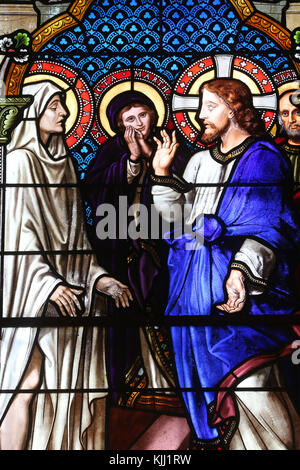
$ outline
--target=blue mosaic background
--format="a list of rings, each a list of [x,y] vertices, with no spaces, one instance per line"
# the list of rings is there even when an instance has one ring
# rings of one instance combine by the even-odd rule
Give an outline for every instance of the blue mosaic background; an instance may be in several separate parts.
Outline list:
[[[292,67],[279,46],[262,33],[243,24],[241,20],[228,0],[199,1],[193,0],[180,0],[176,1],[166,0],[157,1],[149,0],[105,0],[93,2],[81,24],[57,36],[44,47],[38,55],[38,59],[49,59],[54,58],[70,66],[81,74],[91,87],[105,74],[118,69],[132,66],[151,70],[160,74],[172,85],[176,82],[177,78],[188,65],[203,55],[224,52],[237,52],[258,62],[272,74]],[[97,151],[98,145],[90,138],[85,138],[73,153],[80,177],[83,179],[87,166]]]

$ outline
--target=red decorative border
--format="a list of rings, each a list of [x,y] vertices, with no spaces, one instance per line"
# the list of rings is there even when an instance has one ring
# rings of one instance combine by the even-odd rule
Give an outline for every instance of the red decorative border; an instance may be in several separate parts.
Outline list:
[[[252,78],[261,90],[262,94],[273,93],[275,92],[275,88],[270,77],[266,73],[258,64],[246,58],[240,56],[236,56],[233,61],[232,70],[243,72]],[[215,68],[213,57],[207,57],[194,63],[185,70],[180,76],[175,86],[174,91],[176,93],[185,96],[189,96],[189,92],[196,79],[203,74]],[[203,144],[197,139],[199,131],[194,126],[189,117],[188,112],[182,110],[173,113],[175,125],[188,141],[202,148]],[[275,111],[263,111],[262,116],[267,132],[271,129],[274,123],[276,116]]]
[[[263,93],[271,93],[275,91],[275,88],[272,82],[270,77],[268,77],[261,67],[251,60],[244,58],[238,55],[234,60],[234,65],[233,65],[235,69],[246,73],[255,81]]]
[[[194,63],[185,70],[178,79],[174,89],[175,93],[184,95],[188,96],[188,93],[194,81],[201,75],[213,69],[215,65],[212,57],[206,57]],[[175,124],[178,129],[188,141],[199,146],[200,147],[204,147],[198,139],[197,141],[198,131],[191,122],[187,112],[181,111],[173,113],[173,116]]]
[[[94,109],[93,99],[91,91],[85,81],[80,77],[78,77],[77,73],[69,67],[55,62],[47,61],[37,61],[32,66],[29,72],[28,77],[37,74],[43,74],[52,75],[67,83],[74,92],[76,96],[79,108],[79,111],[75,123],[66,135],[66,143],[70,149],[74,148],[85,136],[89,130],[92,124]]]
[[[161,95],[165,108],[165,118],[162,127],[166,126],[168,122],[170,113],[169,106],[169,101],[172,93],[172,89],[168,82],[162,77],[157,74],[147,70],[141,69],[125,69],[114,72],[112,72],[102,77],[95,86],[93,91],[96,104],[96,108],[95,119],[91,130],[91,134],[96,141],[101,144],[105,142],[110,136],[102,126],[99,117],[99,109],[102,100],[106,92],[116,85],[125,81],[140,82],[145,83],[151,86]]]

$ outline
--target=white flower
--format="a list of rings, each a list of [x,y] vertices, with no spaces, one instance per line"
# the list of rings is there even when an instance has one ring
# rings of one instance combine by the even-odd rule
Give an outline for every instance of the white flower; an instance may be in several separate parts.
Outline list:
[[[26,49],[21,49],[17,52],[22,54],[18,55],[14,55],[14,61],[19,63],[23,63],[28,61],[29,57],[28,50]]]
[[[29,55],[25,55],[23,56],[16,56],[14,57],[14,61],[20,63],[24,63],[28,61],[29,57]]]
[[[0,51],[5,53],[13,44],[13,43],[12,39],[8,37],[3,37],[5,38],[0,39]]]

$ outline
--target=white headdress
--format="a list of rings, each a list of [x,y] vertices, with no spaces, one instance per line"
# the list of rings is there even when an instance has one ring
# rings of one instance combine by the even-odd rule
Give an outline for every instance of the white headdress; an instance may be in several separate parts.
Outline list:
[[[44,82],[31,83],[24,86],[22,90],[22,95],[29,95],[33,96],[33,101],[31,105],[24,110],[23,119],[12,132],[10,141],[7,147],[7,152],[19,149],[26,149],[37,154],[39,158],[46,159],[58,160],[66,157],[67,151],[62,134],[52,136],[49,146],[47,148],[41,141],[39,129],[39,120],[53,96],[58,94],[62,97],[65,93],[59,86],[49,81],[42,81]]]

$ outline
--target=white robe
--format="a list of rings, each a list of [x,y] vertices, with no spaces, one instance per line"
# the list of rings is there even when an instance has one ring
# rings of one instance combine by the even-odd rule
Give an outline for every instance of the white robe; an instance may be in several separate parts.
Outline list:
[[[75,287],[82,287],[86,290],[84,315],[101,316],[105,311],[105,300],[95,292],[95,280],[105,272],[97,263],[95,256],[84,252],[91,249],[86,233],[84,217],[74,168],[61,136],[53,136],[48,150],[42,143],[39,136],[38,120],[52,96],[62,91],[49,81],[25,86],[22,93],[34,95],[34,103],[25,111],[24,119],[13,131],[6,158],[6,184],[19,186],[6,188],[5,199],[5,252],[11,252],[4,257],[4,302],[3,317],[35,318],[47,314],[47,300],[58,284],[63,282]],[[39,346],[45,359],[42,378],[41,390],[52,389],[54,393],[38,393],[33,407],[31,449],[81,449],[92,446],[84,438],[93,418],[93,399],[106,397],[107,383],[104,353],[104,329],[100,327],[87,327],[38,328],[30,327],[4,329],[1,344],[1,363],[0,376],[1,390],[16,390],[20,384],[35,345]],[[2,393],[0,401],[1,418],[2,420],[13,397],[12,393]],[[100,434],[101,438],[97,445],[104,448],[104,416],[103,412]],[[73,389],[105,389],[94,392],[75,394]],[[55,393],[60,387],[68,392]],[[68,249],[76,252],[67,254]]]

